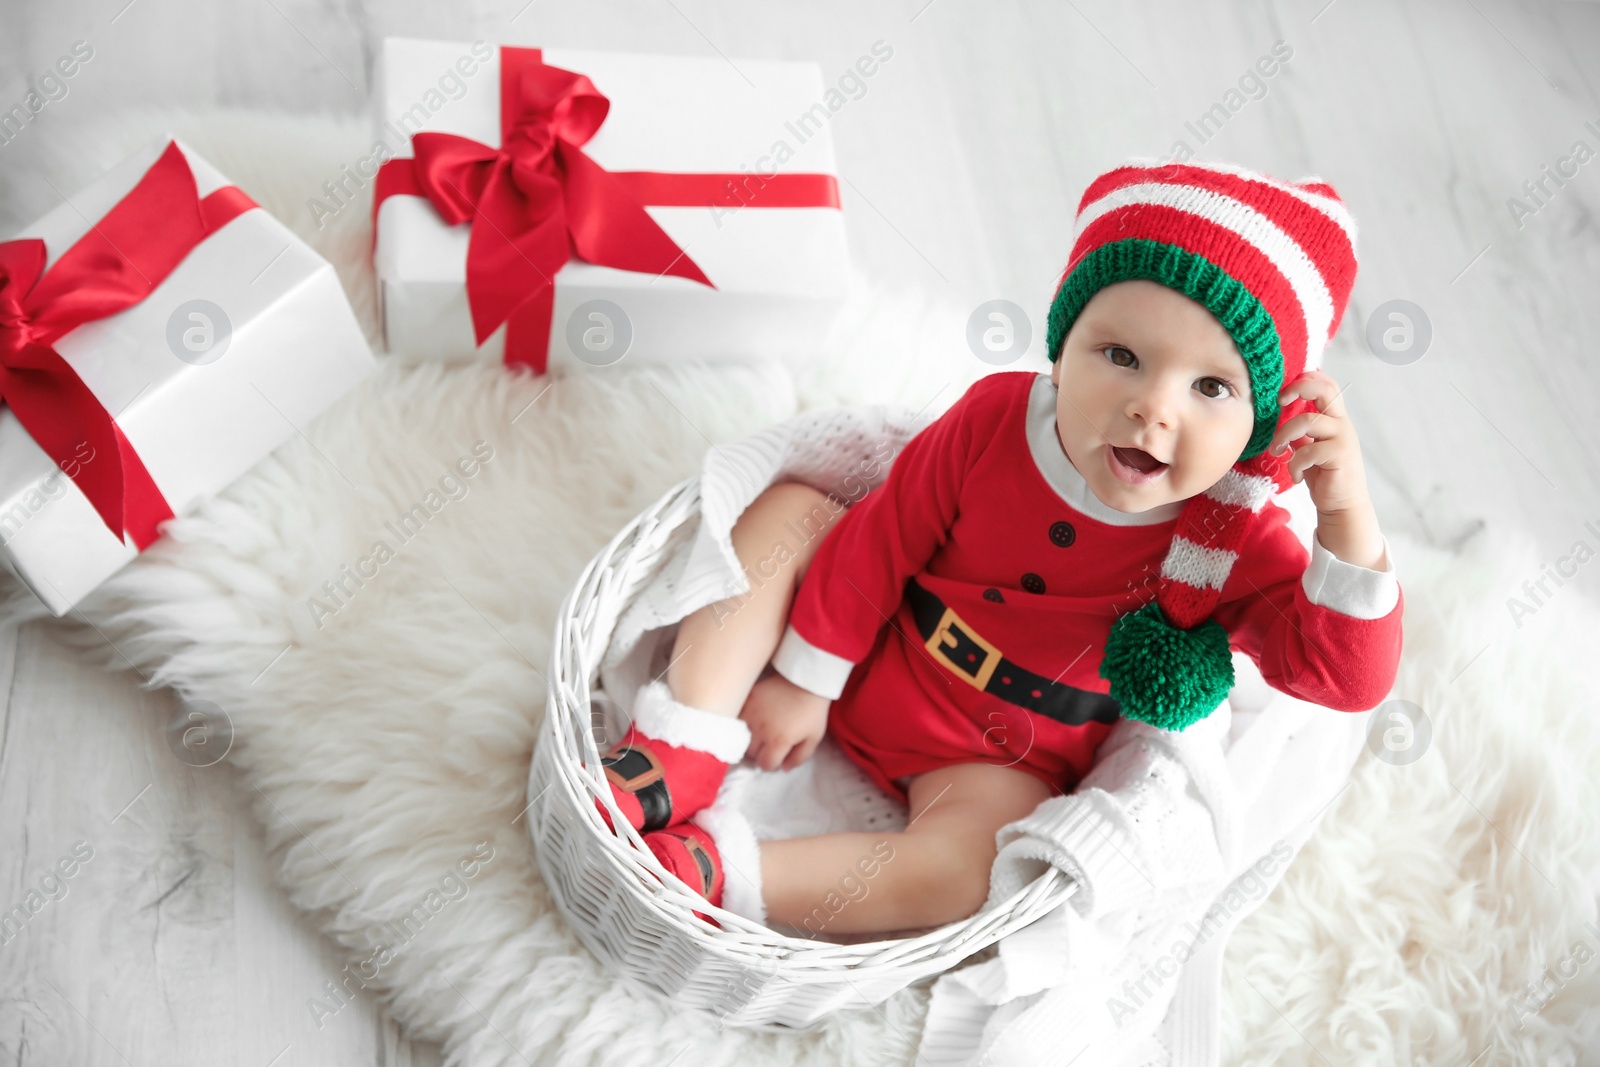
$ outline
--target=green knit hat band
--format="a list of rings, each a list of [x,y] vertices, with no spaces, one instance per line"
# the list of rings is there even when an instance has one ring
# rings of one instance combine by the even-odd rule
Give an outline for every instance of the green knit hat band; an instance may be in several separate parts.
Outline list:
[[[1182,293],[1208,309],[1230,335],[1248,370],[1255,426],[1239,460],[1250,459],[1267,449],[1276,431],[1281,411],[1277,398],[1284,384],[1284,361],[1278,332],[1271,316],[1250,289],[1206,258],[1169,243],[1143,238],[1131,238],[1103,244],[1086,253],[1059,288],[1049,310],[1047,326],[1047,354],[1052,363],[1058,359],[1071,326],[1097,291],[1116,282],[1139,279],[1152,280]]]

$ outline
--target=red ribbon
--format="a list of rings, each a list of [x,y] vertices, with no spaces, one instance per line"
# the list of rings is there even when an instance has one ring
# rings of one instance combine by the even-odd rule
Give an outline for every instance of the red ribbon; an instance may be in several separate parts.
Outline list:
[[[528,363],[537,374],[546,370],[556,274],[574,256],[591,263],[635,272],[676,275],[716,288],[703,272],[646,212],[644,206],[840,207],[837,180],[828,174],[765,175],[718,173],[613,172],[604,170],[580,149],[602,125],[611,105],[586,76],[544,64],[540,49],[501,47],[501,147],[497,149],[457,135],[423,132],[412,136],[414,158],[385,161],[377,174],[373,212],[390,195],[424,195],[448,225],[470,222],[466,288],[478,346],[506,322],[505,363]]]
[[[42,239],[28,238],[0,243],[0,400],[11,408],[26,431],[72,479],[119,541],[128,533],[141,552],[159,536],[158,524],[174,516],[172,509],[109,412],[52,345],[79,325],[114,315],[144,300],[196,246],[238,215],[258,205],[233,185],[221,187],[202,199],[184,154],[172,142],[137,185],[46,271],[47,249]]]

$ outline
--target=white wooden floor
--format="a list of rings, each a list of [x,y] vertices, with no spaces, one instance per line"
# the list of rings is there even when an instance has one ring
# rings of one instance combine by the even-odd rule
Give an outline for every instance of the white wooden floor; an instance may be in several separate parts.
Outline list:
[[[834,118],[853,253],[871,271],[928,287],[970,306],[1001,296],[1038,313],[1032,357],[1042,366],[1043,312],[1065,256],[1076,200],[1091,176],[1128,155],[1169,156],[1180,139],[1204,159],[1232,159],[1292,178],[1315,173],[1336,185],[1360,221],[1361,278],[1328,370],[1346,386],[1384,528],[1453,546],[1487,525],[1528,528],[1553,562],[1580,541],[1600,548],[1600,357],[1600,161],[1600,4],[1495,0],[1179,2],[914,0],[774,6],[707,0],[626,3],[326,0],[64,0],[46,5],[9,0],[0,11],[0,109],[22,100],[33,80],[84,39],[95,53],[21,135],[0,146],[0,233],[16,229],[57,202],[40,159],[63,112],[210,101],[299,112],[363,110],[375,43],[385,34],[719,56],[816,59],[831,83],[881,38],[894,54]],[[294,915],[265,865],[259,837],[235,799],[224,767],[190,768],[173,757],[163,737],[175,700],[89,668],[59,642],[60,623],[0,624],[0,909],[22,903],[60,861],[90,852],[14,939],[0,946],[0,1060],[21,1065],[231,1063],[245,1066],[437,1063],[439,1050],[408,1045],[366,1000],[317,1027],[307,1004],[344,962]],[[1391,299],[1415,303],[1432,323],[1432,348],[1405,366],[1379,360],[1363,344],[1368,318]],[[1600,567],[1582,567],[1555,595],[1600,592]],[[1240,81],[1277,43],[1286,58],[1261,82]],[[1217,116],[1203,143],[1193,130],[1207,112]]]

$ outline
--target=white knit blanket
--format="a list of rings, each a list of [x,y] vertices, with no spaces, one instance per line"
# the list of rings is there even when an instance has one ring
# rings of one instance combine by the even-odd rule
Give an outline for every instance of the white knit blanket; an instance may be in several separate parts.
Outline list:
[[[1074,793],[1052,799],[999,831],[987,909],[1009,898],[1054,864],[1078,882],[1073,896],[1053,913],[1001,941],[995,958],[946,972],[933,987],[917,1062],[939,1065],[984,1064],[1167,1065],[1194,1067],[1218,1063],[1221,971],[1225,943],[1234,926],[1268,895],[1345,782],[1362,742],[1370,713],[1338,713],[1269,689],[1250,659],[1235,652],[1236,688],[1218,711],[1184,732],[1167,732],[1130,719],[1117,722],[1098,752],[1096,765]],[[845,475],[861,473],[886,441],[894,452],[928,420],[907,409],[877,405],[805,413],[709,451],[700,471],[701,513],[621,618],[599,672],[604,690],[622,707],[630,707],[638,687],[664,669],[678,621],[703,605],[750,590],[731,543],[731,526],[765,486],[792,479],[835,493]],[[744,810],[762,840],[845,830],[899,830],[906,811],[826,741],[810,762],[789,772],[765,773],[748,762],[731,770],[718,800]],[[1311,504],[1301,484],[1280,498],[1309,552]]]

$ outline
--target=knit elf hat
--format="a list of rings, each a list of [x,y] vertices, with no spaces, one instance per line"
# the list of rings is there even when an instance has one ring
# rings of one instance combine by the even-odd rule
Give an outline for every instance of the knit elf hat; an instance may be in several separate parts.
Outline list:
[[[1290,452],[1275,457],[1266,451],[1282,422],[1316,407],[1301,397],[1280,408],[1278,394],[1305,371],[1315,370],[1344,313],[1357,270],[1355,223],[1332,186],[1313,178],[1290,183],[1235,166],[1212,163],[1164,164],[1136,159],[1100,175],[1087,187],[1078,207],[1074,244],[1048,313],[1047,352],[1055,362],[1074,321],[1097,290],[1123,280],[1146,279],[1165,284],[1208,308],[1229,333],[1248,370],[1254,410],[1254,429],[1236,464],[1214,486],[1184,504],[1151,602],[1117,618],[1105,647],[1100,670],[1125,715],[1167,730],[1181,730],[1215,710],[1235,684],[1228,633],[1210,615],[1255,518],[1270,497],[1293,484],[1287,468]]]

